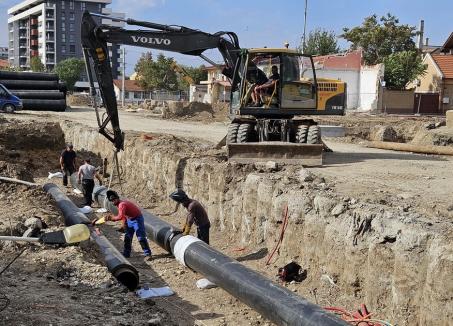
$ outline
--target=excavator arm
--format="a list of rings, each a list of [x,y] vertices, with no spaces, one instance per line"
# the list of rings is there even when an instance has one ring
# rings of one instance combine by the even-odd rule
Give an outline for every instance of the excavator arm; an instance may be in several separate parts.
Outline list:
[[[113,143],[117,151],[124,150],[124,135],[120,128],[118,114],[117,103],[114,90],[111,63],[108,47],[108,43],[129,45],[175,52],[190,55],[199,56],[211,63],[215,64],[203,55],[204,51],[217,48],[221,54],[225,62],[223,74],[232,80],[232,88],[235,89],[237,85],[233,73],[238,63],[240,49],[237,35],[231,32],[219,32],[211,34],[181,26],[165,25],[128,19],[121,19],[90,13],[86,11],[82,18],[81,31],[83,52],[85,60],[91,95],[95,95],[94,80],[95,76],[106,111],[106,115],[101,118],[96,110],[100,133]],[[145,30],[128,30],[121,28],[98,24],[96,20],[105,18],[115,21],[123,21],[128,24],[148,28]],[[110,122],[112,131],[107,128]]]

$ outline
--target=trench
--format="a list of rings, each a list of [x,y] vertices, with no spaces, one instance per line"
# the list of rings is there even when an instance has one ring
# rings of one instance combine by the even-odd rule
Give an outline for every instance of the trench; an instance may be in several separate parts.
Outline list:
[[[446,324],[453,319],[453,308],[451,304],[453,288],[451,273],[453,269],[452,228],[448,222],[431,223],[428,218],[409,212],[401,212],[385,205],[348,199],[336,194],[334,188],[325,187],[325,180],[319,176],[308,182],[300,177],[300,168],[286,167],[279,171],[267,172],[250,166],[228,163],[223,152],[200,142],[170,136],[127,133],[125,151],[119,155],[125,191],[129,197],[161,216],[169,215],[177,209],[167,195],[181,185],[190,195],[203,203],[208,211],[215,234],[233,235],[235,247],[273,249],[280,230],[284,208],[288,207],[289,222],[281,247],[272,267],[282,266],[292,259],[308,270],[308,275],[299,288],[301,295],[320,304],[356,307],[363,302],[379,317],[401,325],[435,325]],[[113,147],[92,129],[68,122],[62,122],[61,127],[66,139],[72,142],[77,149],[88,150],[111,160]],[[274,276],[276,269],[256,265],[265,275]]]

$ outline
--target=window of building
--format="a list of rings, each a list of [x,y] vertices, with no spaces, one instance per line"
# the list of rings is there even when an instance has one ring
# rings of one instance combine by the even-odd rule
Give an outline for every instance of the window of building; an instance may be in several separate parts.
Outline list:
[[[62,33],[61,36],[61,40],[64,44],[66,41],[66,34]]]
[[[85,2],[81,2],[81,10],[84,11],[86,10],[86,3]]]
[[[69,52],[71,53],[75,53],[76,51],[75,50],[75,46],[76,45],[72,44],[70,46]]]
[[[134,99],[140,99],[141,97],[141,92],[133,92]]]
[[[75,35],[74,34],[70,34],[69,37],[69,41],[73,43],[74,41],[75,43]]]
[[[75,20],[75,16],[74,12],[70,12],[70,19],[71,21]]]
[[[70,32],[74,32],[75,30],[75,28],[74,23],[70,23]]]
[[[69,2],[69,6],[71,10],[74,10],[74,0],[70,0]]]
[[[99,13],[100,11],[101,13],[103,6],[102,8],[102,4],[98,4]]]
[[[127,91],[124,92],[124,97],[127,98],[129,98],[129,92]]]
[[[65,1],[61,1],[61,9],[65,9]]]
[[[61,46],[61,51],[62,53],[66,53],[66,45],[64,44],[62,45]]]
[[[66,27],[64,20],[61,25],[61,31],[64,32],[65,32],[65,25]]]
[[[64,21],[65,21],[65,13],[63,10],[61,13],[61,20]]]

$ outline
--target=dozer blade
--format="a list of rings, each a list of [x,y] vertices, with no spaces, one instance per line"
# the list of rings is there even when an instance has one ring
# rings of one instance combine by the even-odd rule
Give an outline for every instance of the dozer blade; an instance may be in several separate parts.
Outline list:
[[[252,163],[261,161],[274,161],[279,163],[300,164],[306,166],[321,166],[322,164],[323,144],[307,144],[283,142],[260,142],[258,143],[231,143],[227,145],[228,157],[230,161],[241,163]]]

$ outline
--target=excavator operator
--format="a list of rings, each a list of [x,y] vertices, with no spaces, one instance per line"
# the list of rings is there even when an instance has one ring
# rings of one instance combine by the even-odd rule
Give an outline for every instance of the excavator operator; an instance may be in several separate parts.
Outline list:
[[[278,82],[280,78],[278,71],[278,67],[274,64],[271,68],[272,75],[269,77],[268,81],[262,84],[255,87],[253,91],[252,98],[254,102],[254,106],[261,106],[262,104],[262,96],[266,93],[271,93],[274,91],[275,87]]]

